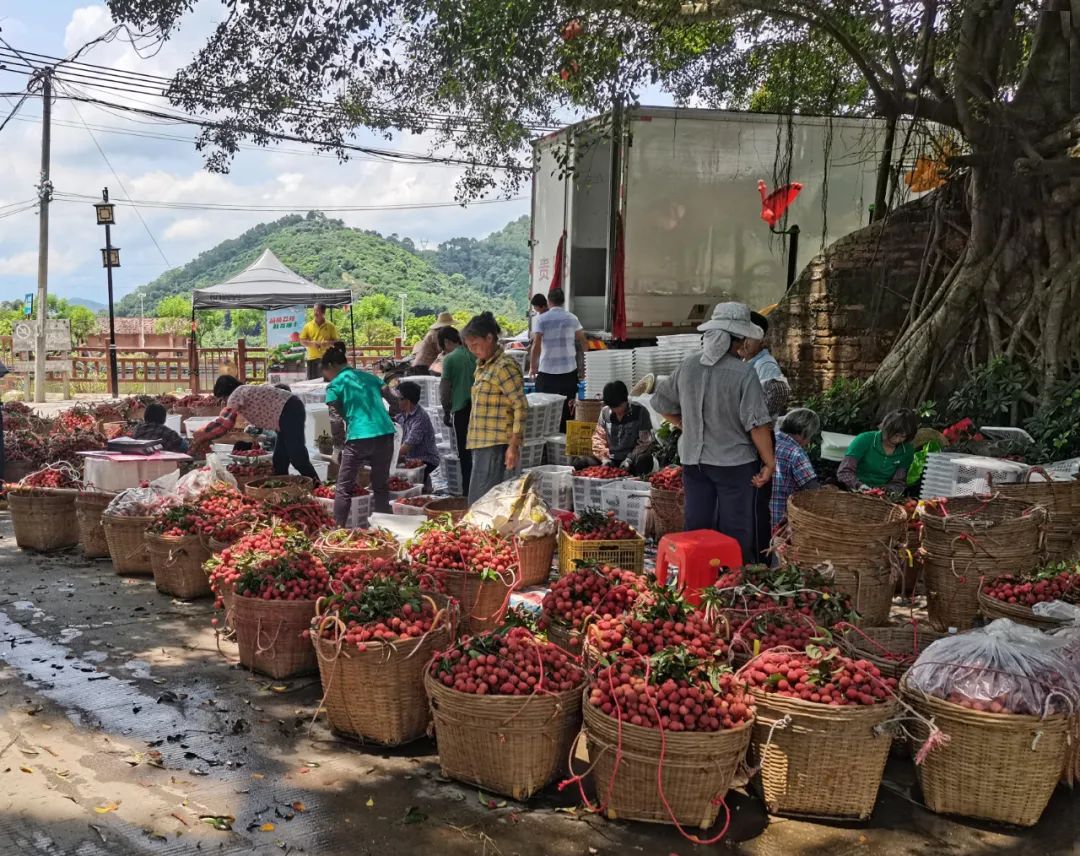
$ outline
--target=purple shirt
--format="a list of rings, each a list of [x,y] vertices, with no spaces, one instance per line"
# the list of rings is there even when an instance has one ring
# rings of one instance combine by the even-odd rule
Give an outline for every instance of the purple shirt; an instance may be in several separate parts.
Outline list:
[[[438,466],[440,461],[434,428],[430,418],[422,407],[416,406],[412,412],[408,414],[401,413],[394,419],[403,429],[402,444],[410,446],[407,458],[415,458],[433,466]]]

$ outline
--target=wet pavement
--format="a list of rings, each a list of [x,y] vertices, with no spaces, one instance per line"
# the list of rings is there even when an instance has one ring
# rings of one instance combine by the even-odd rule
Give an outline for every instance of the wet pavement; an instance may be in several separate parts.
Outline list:
[[[236,646],[215,638],[208,601],[185,604],[156,593],[151,580],[117,577],[109,562],[85,562],[76,551],[48,557],[16,549],[7,512],[0,515],[0,853],[67,855],[306,853],[322,856],[394,856],[427,852],[488,855],[683,854],[720,850],[757,856],[883,854],[1027,856],[1078,853],[1078,798],[1060,787],[1038,827],[1020,830],[936,816],[921,807],[910,760],[892,759],[873,817],[866,824],[826,824],[767,817],[758,799],[742,790],[728,796],[733,819],[726,843],[707,848],[692,845],[667,826],[610,822],[585,812],[575,791],[551,788],[526,806],[494,800],[441,777],[433,742],[427,740],[391,751],[334,738],[317,712],[320,694],[317,677],[278,682],[248,673],[236,666]]]

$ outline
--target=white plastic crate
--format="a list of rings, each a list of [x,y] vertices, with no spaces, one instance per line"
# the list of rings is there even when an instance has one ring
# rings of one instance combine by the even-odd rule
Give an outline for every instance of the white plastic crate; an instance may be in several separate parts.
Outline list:
[[[456,455],[446,455],[443,458],[440,468],[446,483],[446,488],[448,493],[453,496],[462,496],[466,493],[460,463],[460,458]]]
[[[624,479],[605,484],[600,489],[603,510],[614,512],[617,518],[629,524],[640,534],[645,534],[649,507],[650,485],[646,482],[635,479]]]
[[[573,510],[574,493],[573,488],[573,470],[570,466],[548,465],[533,467],[528,471],[536,476],[533,485],[536,491],[549,507],[568,511]]]
[[[602,490],[603,487],[612,483],[621,481],[624,479],[599,479],[577,476],[572,476],[574,509],[578,513],[592,509],[604,509]]]
[[[396,500],[391,503],[392,514],[403,516],[425,516],[426,512],[424,507],[420,507],[408,504],[400,500]],[[438,498],[433,496],[429,496],[425,499],[432,500]]]
[[[346,524],[347,528],[364,528],[368,525],[373,497],[369,494],[360,496],[353,496],[350,511]],[[328,511],[333,516],[335,500],[316,496],[316,501]]]
[[[389,491],[389,500],[392,502],[399,499],[416,496],[421,494],[423,489],[421,485],[412,485],[409,489],[402,491]]]
[[[391,477],[398,477],[403,479],[414,485],[422,485],[424,481],[425,466],[418,466],[420,467],[408,468],[398,467],[391,470]]]
[[[545,443],[542,439],[541,441],[532,443],[526,442],[521,448],[519,469],[528,469],[542,465],[545,448]]]
[[[1040,466],[1055,480],[1070,480],[1080,474],[1080,458],[1073,458],[1042,465]]]
[[[925,468],[920,498],[927,499],[977,495],[991,493],[995,485],[1014,483],[1022,480],[1029,467],[1021,463],[988,457],[944,452],[929,454]]]
[[[546,438],[545,445],[545,463],[548,465],[563,466],[567,466],[569,462],[566,452],[566,434],[555,434]]]

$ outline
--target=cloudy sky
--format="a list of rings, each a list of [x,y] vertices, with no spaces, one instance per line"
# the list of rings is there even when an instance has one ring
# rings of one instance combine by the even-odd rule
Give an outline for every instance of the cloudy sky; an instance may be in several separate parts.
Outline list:
[[[307,207],[452,202],[459,168],[442,165],[403,165],[365,159],[340,164],[331,156],[321,156],[299,144],[239,152],[229,175],[208,174],[191,142],[195,131],[186,125],[162,126],[142,117],[128,118],[98,106],[57,101],[53,107],[52,180],[56,191],[97,196],[106,185],[114,197],[149,200]],[[122,248],[122,268],[115,272],[118,297],[253,225],[284,216],[280,213],[141,209],[145,227],[130,206],[118,208],[112,243]],[[41,138],[41,100],[29,99],[0,135],[4,167],[0,172],[0,299],[17,299],[36,288],[38,221],[36,208],[4,216],[36,198]],[[14,49],[64,57],[109,29],[112,23],[104,4],[69,0],[0,0],[0,30]],[[88,201],[55,201],[50,210],[50,293],[105,302],[105,278],[99,262],[104,230],[95,224],[93,209]],[[403,235],[431,244],[459,235],[483,236],[528,211],[527,199],[475,206],[334,214],[354,226]],[[151,59],[142,59],[124,42],[96,46],[80,60],[97,65],[167,76],[187,61],[213,21],[198,17]],[[27,77],[0,69],[0,121],[8,115],[27,83]],[[359,140],[380,147],[427,153],[426,143],[406,136],[389,142],[371,137]],[[161,107],[166,103],[147,96],[97,92],[109,100]],[[220,14],[221,5],[202,3],[205,13]],[[165,140],[147,134],[183,138]]]

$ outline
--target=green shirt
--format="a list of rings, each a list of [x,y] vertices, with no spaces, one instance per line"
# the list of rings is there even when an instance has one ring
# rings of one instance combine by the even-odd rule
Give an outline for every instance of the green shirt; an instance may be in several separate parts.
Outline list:
[[[455,413],[460,411],[470,404],[476,364],[476,358],[465,346],[459,346],[443,359],[442,368],[443,383],[449,386],[450,394],[450,412]]]
[[[346,367],[327,386],[326,400],[328,404],[335,404],[347,426],[346,441],[368,439],[394,433],[394,426],[381,397],[382,381],[372,374]]]
[[[914,450],[911,444],[905,443],[897,447],[891,455],[885,455],[880,430],[860,434],[854,438],[845,452],[845,456],[854,458],[858,461],[856,473],[859,481],[871,487],[883,487],[893,481],[898,470],[908,470],[914,461]]]

